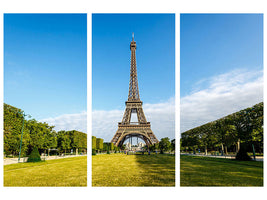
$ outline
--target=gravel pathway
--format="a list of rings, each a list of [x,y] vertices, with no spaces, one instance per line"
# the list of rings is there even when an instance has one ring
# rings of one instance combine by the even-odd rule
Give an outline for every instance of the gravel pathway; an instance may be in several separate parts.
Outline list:
[[[218,155],[219,156],[211,155],[197,154],[190,154],[183,153],[179,154],[182,155],[197,156],[204,156],[218,158],[234,159],[235,159],[235,156],[231,156],[225,155],[224,156]],[[256,161],[263,161],[264,159],[264,157],[262,156],[256,156]]]

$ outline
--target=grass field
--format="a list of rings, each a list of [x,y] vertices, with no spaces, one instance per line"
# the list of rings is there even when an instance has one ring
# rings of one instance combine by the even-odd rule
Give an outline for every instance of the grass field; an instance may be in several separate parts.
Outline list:
[[[193,156],[188,156],[180,155],[180,185],[183,186],[263,186],[263,162],[249,161],[240,161],[218,158],[203,157]]]
[[[163,155],[159,154],[147,155],[136,155],[114,154],[104,154],[102,155],[92,156],[92,186],[175,186],[175,155]]]
[[[32,163],[22,163],[7,165],[4,166],[4,186],[87,186],[87,156],[82,156],[80,157],[67,158],[61,159],[49,160],[44,162]]]

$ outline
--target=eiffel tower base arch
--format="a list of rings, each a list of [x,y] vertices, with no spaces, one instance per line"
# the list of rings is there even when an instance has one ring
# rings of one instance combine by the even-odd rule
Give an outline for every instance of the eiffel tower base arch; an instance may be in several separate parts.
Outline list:
[[[147,123],[135,125],[129,124],[125,125],[121,123],[119,123],[117,132],[116,133],[111,141],[115,146],[121,147],[126,140],[131,137],[136,137],[141,139],[145,142],[147,146],[153,145],[154,144],[159,142],[153,133],[150,127],[150,123],[149,122],[145,122]]]

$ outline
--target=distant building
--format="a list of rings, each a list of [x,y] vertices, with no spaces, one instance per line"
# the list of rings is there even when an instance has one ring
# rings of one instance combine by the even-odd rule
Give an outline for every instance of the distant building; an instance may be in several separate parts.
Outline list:
[[[131,150],[132,146],[130,142],[127,142],[126,145],[126,149]]]
[[[139,141],[138,146],[140,148],[142,148],[146,145],[144,143],[140,142]]]
[[[144,143],[140,142],[136,145],[133,145],[129,142],[128,141],[125,145],[127,150],[131,150],[136,151],[136,150],[140,150],[146,145]]]

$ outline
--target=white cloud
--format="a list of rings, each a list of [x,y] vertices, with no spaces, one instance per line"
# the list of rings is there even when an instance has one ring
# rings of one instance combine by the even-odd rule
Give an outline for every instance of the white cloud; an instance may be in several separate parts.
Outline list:
[[[54,130],[58,131],[63,130],[69,131],[70,130],[75,130],[87,133],[87,114],[84,110],[83,112],[76,114],[65,114],[54,118],[50,118],[39,120],[42,122],[47,122],[49,125],[54,126],[55,126]]]
[[[206,87],[198,90],[194,89],[194,92],[187,96],[181,98],[181,105],[180,109],[181,113],[181,132],[183,132],[190,129],[225,116],[263,101],[263,71],[242,70],[238,69],[223,74],[199,81],[198,80],[198,84],[206,84]],[[195,85],[194,88],[202,88],[198,85]]]
[[[148,122],[150,122],[152,130],[156,136],[159,140],[164,137],[168,137],[171,139],[175,138],[175,102],[173,97],[166,102],[159,103],[155,104],[144,104],[143,109]],[[96,110],[92,112],[92,134],[97,137],[103,138],[104,140],[109,142],[115,134],[117,130],[118,126],[118,122],[121,122],[124,112],[124,110],[118,110],[104,111]]]

